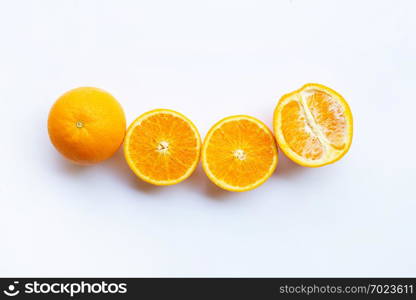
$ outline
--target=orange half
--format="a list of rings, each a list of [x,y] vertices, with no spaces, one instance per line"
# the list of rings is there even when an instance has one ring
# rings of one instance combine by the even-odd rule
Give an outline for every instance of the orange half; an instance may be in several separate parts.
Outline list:
[[[205,139],[202,151],[202,162],[204,170],[211,181],[220,187],[226,190],[239,192],[246,191],[256,188],[267,180],[274,171],[277,165],[278,159],[277,149],[274,137],[268,127],[260,121],[252,117],[241,115],[239,116],[232,116],[224,119],[215,124],[209,131]]]
[[[275,110],[274,117],[274,128],[277,141],[279,146],[288,157],[295,162],[303,166],[312,167],[320,167],[334,162],[338,160],[347,153],[351,145],[353,133],[353,120],[351,111],[348,104],[340,94],[333,90],[325,86],[318,84],[310,83],[291,93],[284,95],[280,100]]]
[[[145,113],[137,118],[129,127],[125,138],[124,149],[125,158],[129,166],[138,177],[147,182],[156,185],[172,185],[181,182],[190,176],[196,168],[200,158],[201,142],[200,136],[196,127],[188,118],[178,112],[166,109],[157,109]]]

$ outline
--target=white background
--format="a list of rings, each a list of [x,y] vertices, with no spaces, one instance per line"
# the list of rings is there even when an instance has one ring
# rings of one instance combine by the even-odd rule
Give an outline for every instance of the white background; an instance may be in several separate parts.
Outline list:
[[[244,1],[240,0],[196,1],[22,1],[0,0],[0,158],[0,276],[416,276],[415,115],[416,61],[416,1]],[[296,165],[280,154],[277,171],[264,185],[253,191],[238,194],[223,191],[211,184],[200,168],[186,181],[173,187],[154,187],[139,181],[128,168],[120,151],[110,160],[94,167],[80,167],[67,162],[51,146],[47,133],[47,116],[52,103],[64,92],[78,86],[96,86],[111,92],[122,104],[129,122],[147,110],[163,107],[182,112],[195,122],[203,135],[218,119],[235,114],[250,114],[271,125],[273,110],[280,96],[308,82],[322,83],[338,91],[349,101],[355,120],[355,134],[350,152],[338,163],[317,169],[308,169]]]

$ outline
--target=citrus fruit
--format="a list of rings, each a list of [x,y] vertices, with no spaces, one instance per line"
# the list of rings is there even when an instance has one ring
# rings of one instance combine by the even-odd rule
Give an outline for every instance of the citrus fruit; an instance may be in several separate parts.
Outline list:
[[[125,133],[126,124],[123,109],[113,96],[107,92],[98,88],[88,87],[81,87],[69,91],[64,94],[55,102],[50,111],[48,119],[48,131],[50,139],[57,150],[64,156],[70,160],[82,164],[93,164],[104,160],[112,156],[122,144]]]
[[[325,86],[318,84],[310,83],[291,93],[284,95],[277,104],[274,115],[274,128],[277,141],[279,146],[288,157],[295,162],[303,166],[312,167],[318,167],[332,163],[340,159],[349,149],[352,141],[353,129],[353,121],[350,109],[344,98],[337,92]]]
[[[125,158],[129,166],[138,177],[147,182],[156,185],[172,185],[181,182],[190,176],[196,168],[200,158],[201,141],[200,136],[196,127],[190,120],[183,115],[175,111],[166,109],[157,109],[145,113],[138,117],[128,128],[125,140],[124,147]]]
[[[214,125],[209,131],[204,141],[202,153],[202,162],[204,170],[211,181],[218,186],[226,190],[239,192],[246,191],[256,188],[267,180],[274,171],[277,165],[278,159],[277,149],[274,137],[268,127],[260,121],[252,117],[243,115],[226,117]]]

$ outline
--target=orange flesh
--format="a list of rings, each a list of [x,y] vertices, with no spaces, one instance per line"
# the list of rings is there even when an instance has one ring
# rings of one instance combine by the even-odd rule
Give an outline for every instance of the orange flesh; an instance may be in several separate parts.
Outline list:
[[[274,139],[270,132],[265,130],[252,121],[245,119],[240,119],[227,122],[214,130],[208,141],[206,141],[207,145],[205,152],[206,158],[210,171],[215,178],[222,181],[231,186],[240,188],[249,186],[259,181],[270,171],[271,167],[276,162],[276,151]]]
[[[328,94],[321,91],[315,90],[307,99],[307,104],[319,128],[334,148],[340,149],[344,147],[347,133],[346,130],[346,120],[342,106]]]
[[[156,113],[142,120],[132,131],[129,140],[128,148],[129,158],[141,175],[156,181],[170,181],[179,179],[184,176],[193,165],[195,165],[199,158],[199,142],[195,132],[187,121],[177,116],[167,113]]]
[[[303,157],[313,160],[321,158],[323,154],[323,146],[317,137],[313,134],[312,130],[308,124],[303,110],[298,102],[292,101],[284,106],[282,113],[282,128],[283,134],[287,143],[294,152]]]

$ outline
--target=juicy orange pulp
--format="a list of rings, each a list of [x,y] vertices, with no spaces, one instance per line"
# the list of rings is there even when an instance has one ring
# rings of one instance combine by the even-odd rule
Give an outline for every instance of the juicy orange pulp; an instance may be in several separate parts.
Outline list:
[[[259,186],[269,178],[275,169],[278,161],[277,150],[274,138],[270,130],[261,121],[249,116],[231,116],[220,121],[211,128],[205,139],[202,154],[202,161],[204,170],[213,183],[226,190],[233,191],[245,191],[253,189]]]
[[[172,110],[162,109],[158,109],[146,113],[137,118],[130,126],[126,135],[124,147],[125,157],[130,167],[137,176],[147,182],[157,185],[168,185],[175,184],[188,178],[195,169],[199,161],[201,145],[200,137],[197,129],[191,121],[181,114]]]
[[[353,124],[352,115],[349,106],[343,97],[332,89],[319,84],[306,84],[302,88],[282,97],[277,105],[274,116],[274,128],[278,144],[285,154],[294,161],[301,165],[311,167],[318,167],[332,163],[340,159],[348,150],[352,142]]]

